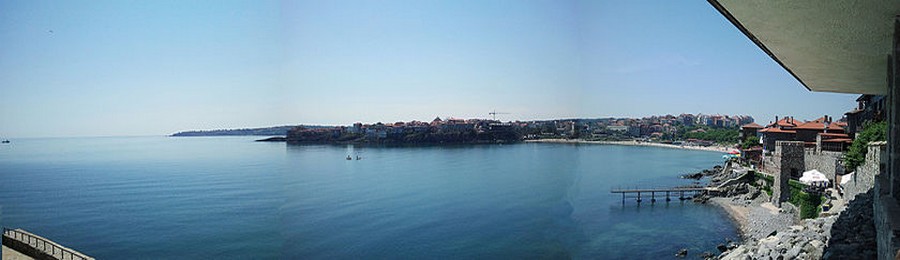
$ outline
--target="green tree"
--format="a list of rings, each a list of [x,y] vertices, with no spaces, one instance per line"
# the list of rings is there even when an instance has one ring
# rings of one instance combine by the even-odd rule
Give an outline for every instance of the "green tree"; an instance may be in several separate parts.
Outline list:
[[[704,129],[706,132],[688,132],[684,133],[681,137],[683,139],[696,139],[703,140],[712,141],[720,143],[737,143],[741,140],[739,137],[740,133],[737,128],[715,128],[701,127],[700,129]]]
[[[555,135],[558,135],[559,133],[557,131],[556,125],[553,123],[544,123],[541,128],[542,129],[541,132],[544,133]]]
[[[863,131],[858,133],[856,138],[848,149],[844,154],[844,161],[847,171],[854,171],[856,168],[864,163],[866,154],[868,150],[868,144],[871,142],[886,140],[887,132],[887,124],[883,120],[882,122],[870,123],[864,124]]]
[[[753,135],[746,137],[742,144],[741,145],[742,148],[745,149],[760,145],[759,144],[759,139],[757,136]]]

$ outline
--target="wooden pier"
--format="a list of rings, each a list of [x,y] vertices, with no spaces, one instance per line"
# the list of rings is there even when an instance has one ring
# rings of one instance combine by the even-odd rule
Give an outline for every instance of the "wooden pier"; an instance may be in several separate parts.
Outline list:
[[[685,194],[692,195],[701,192],[718,192],[718,187],[673,187],[671,188],[635,188],[615,189],[611,190],[611,193],[621,193],[623,202],[625,203],[627,194],[636,194],[636,202],[639,203],[643,202],[642,194],[650,194],[651,203],[656,203],[656,194],[665,194],[664,198],[666,202],[671,201],[673,195],[678,195],[678,200],[685,200],[690,198],[685,196]]]

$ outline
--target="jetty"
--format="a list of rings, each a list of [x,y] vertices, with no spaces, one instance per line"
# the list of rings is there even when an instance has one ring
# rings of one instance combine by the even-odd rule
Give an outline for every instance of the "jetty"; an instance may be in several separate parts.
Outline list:
[[[643,201],[642,192],[645,196],[648,192],[650,195],[651,203],[655,203],[657,195],[663,194],[666,201],[671,201],[671,197],[677,194],[680,200],[689,199],[685,195],[691,196],[702,193],[716,194],[725,190],[727,186],[743,181],[754,174],[754,172],[742,167],[733,167],[727,162],[721,171],[730,173],[729,178],[721,182],[714,186],[686,186],[655,188],[615,188],[610,191],[614,194],[618,193],[622,194],[623,204],[626,201],[627,195],[632,194],[639,204]]]
[[[671,201],[672,197],[673,196],[677,195],[679,200],[684,200],[697,193],[706,192],[719,192],[719,187],[671,187],[669,188],[624,188],[612,189],[610,193],[618,193],[622,194],[623,204],[626,200],[628,194],[635,195],[636,202],[641,203],[643,200],[642,194],[647,195],[649,192],[651,203],[655,203],[658,194],[667,201]],[[686,193],[689,197],[684,197]]]
[[[76,260],[94,260],[94,258],[74,250],[61,245],[46,238],[42,237],[21,229],[13,229],[3,228],[2,241],[4,259],[8,257],[18,259],[53,259]]]

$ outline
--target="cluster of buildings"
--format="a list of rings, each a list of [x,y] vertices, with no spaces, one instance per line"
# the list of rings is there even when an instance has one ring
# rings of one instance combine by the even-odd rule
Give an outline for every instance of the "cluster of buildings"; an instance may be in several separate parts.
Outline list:
[[[775,120],[764,126],[754,123],[745,124],[741,126],[741,136],[742,140],[749,136],[757,136],[759,140],[759,146],[742,149],[742,156],[748,159],[762,169],[769,172],[787,172],[793,178],[798,178],[804,171],[817,170],[833,181],[846,173],[843,164],[843,154],[851,145],[857,133],[861,132],[865,122],[884,120],[885,96],[863,95],[856,100],[859,105],[851,111],[847,112],[843,118],[837,120],[827,115],[808,121],[797,119],[791,116],[775,117]]]
[[[451,118],[444,120],[437,116],[435,119],[430,122],[417,121],[415,120],[407,122],[396,122],[392,124],[385,124],[380,122],[373,124],[365,124],[357,122],[350,127],[340,127],[343,131],[353,134],[362,134],[367,137],[386,138],[391,135],[403,135],[412,133],[443,132],[463,132],[468,131],[483,132],[498,128],[510,128],[511,124],[505,124],[497,120],[479,119],[465,119]]]
[[[733,115],[682,114],[677,116],[671,115],[654,116],[639,118],[613,118],[553,120],[520,122],[513,123],[527,129],[538,129],[542,131],[526,131],[526,138],[539,138],[549,135],[557,135],[565,137],[575,136],[582,137],[592,137],[597,138],[613,136],[618,136],[636,138],[651,138],[674,137],[680,127],[708,126],[718,128],[735,128],[743,124],[751,123],[755,120],[751,116],[743,115]]]
[[[678,117],[682,118],[686,125],[690,126],[695,125],[703,125],[713,127],[718,127],[731,128],[754,122],[754,118],[747,115],[736,115],[732,116],[726,115],[718,115],[720,114],[713,115],[699,114],[695,116],[690,114],[683,114]]]
[[[762,151],[766,153],[773,152],[777,141],[797,141],[802,142],[806,148],[815,148],[827,151],[845,151],[853,140],[856,134],[861,131],[865,122],[884,120],[885,110],[885,96],[865,94],[856,99],[858,105],[852,110],[845,113],[843,118],[837,120],[827,115],[810,121],[798,120],[791,116],[777,117],[764,127],[755,123],[741,125],[741,140],[754,135],[759,137]]]
[[[759,137],[762,151],[767,152],[774,150],[776,141],[802,141],[806,147],[820,147],[824,150],[835,151],[842,151],[848,147],[852,140],[846,129],[849,124],[845,121],[834,121],[832,117],[826,115],[810,121],[798,120],[791,116],[787,116],[780,118],[776,116],[775,120],[764,127],[755,123],[752,123],[741,126],[741,135],[742,139],[754,135]]]
[[[322,128],[294,129],[288,135],[313,137],[321,139],[334,140],[342,137],[355,138],[360,138],[373,140],[384,139],[393,139],[402,138],[414,134],[439,133],[481,133],[490,131],[505,130],[512,129],[514,125],[495,120],[479,119],[466,119],[450,118],[445,120],[438,117],[430,122],[417,121],[386,123],[379,122],[372,124],[355,123],[351,126],[345,126]]]
[[[677,116],[672,115],[654,116],[639,118],[612,118],[544,120],[504,122],[487,119],[465,119],[453,118],[443,119],[439,117],[429,122],[417,121],[386,123],[379,122],[372,124],[356,123],[350,126],[342,126],[330,128],[316,128],[296,129],[292,132],[297,136],[301,135],[324,139],[336,139],[345,136],[351,136],[369,139],[383,139],[400,138],[411,134],[422,133],[447,133],[470,132],[478,133],[515,130],[523,134],[525,139],[556,138],[598,138],[609,137],[632,138],[662,138],[673,139],[681,127],[703,126],[729,128],[753,122],[754,118],[744,115],[733,115],[682,114]]]

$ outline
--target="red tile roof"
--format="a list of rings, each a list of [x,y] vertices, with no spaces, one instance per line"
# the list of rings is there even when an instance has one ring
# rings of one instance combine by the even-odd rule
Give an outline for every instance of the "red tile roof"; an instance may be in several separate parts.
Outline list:
[[[821,117],[819,118],[818,118],[814,120],[813,120],[809,122],[820,123],[824,123],[827,119],[825,117]]]
[[[801,124],[795,127],[796,129],[815,130],[821,130],[825,129],[825,124],[821,122],[812,121]],[[841,131],[844,129],[834,124],[830,124],[829,126],[828,124],[828,130]]]
[[[751,123],[741,126],[742,129],[759,129],[764,128],[760,125],[752,122]]]
[[[849,138],[849,135],[844,133],[819,133],[818,135],[825,137],[838,137]]]
[[[787,117],[781,119],[774,123],[768,125],[765,127],[775,127],[773,126],[787,127],[792,128],[790,127],[795,127],[799,124],[803,124],[803,121],[797,121],[794,119]]]
[[[758,131],[758,132],[765,133],[796,133],[796,131],[794,130],[785,130],[775,127],[768,127],[770,128],[765,128]]]

